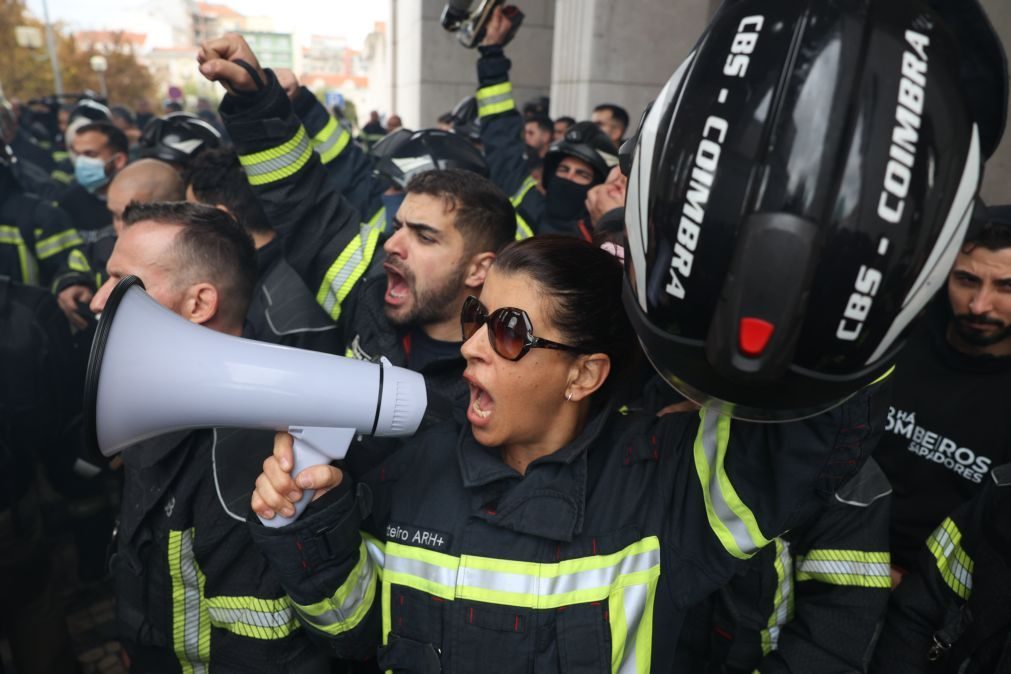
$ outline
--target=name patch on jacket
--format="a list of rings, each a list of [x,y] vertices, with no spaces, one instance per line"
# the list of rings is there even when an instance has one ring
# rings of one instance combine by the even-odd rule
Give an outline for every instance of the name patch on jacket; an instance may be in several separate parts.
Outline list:
[[[449,534],[431,529],[399,524],[391,522],[386,525],[386,536],[389,541],[421,547],[440,552],[448,551],[451,539]]]

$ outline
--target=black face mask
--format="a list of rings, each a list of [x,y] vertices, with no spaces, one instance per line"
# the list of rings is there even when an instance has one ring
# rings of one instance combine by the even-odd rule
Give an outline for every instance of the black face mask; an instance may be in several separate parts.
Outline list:
[[[549,219],[556,221],[572,221],[580,219],[586,214],[585,201],[591,185],[579,185],[567,179],[555,177],[551,182],[547,190],[546,201],[546,214]]]

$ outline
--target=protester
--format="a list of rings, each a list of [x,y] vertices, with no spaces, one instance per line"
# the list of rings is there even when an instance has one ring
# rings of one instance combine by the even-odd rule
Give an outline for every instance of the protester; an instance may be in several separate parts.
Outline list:
[[[543,116],[527,118],[524,125],[524,141],[527,147],[528,156],[538,157],[543,159],[547,153],[552,141],[553,129],[553,124],[549,117]]]
[[[555,119],[553,126],[553,131],[552,142],[558,142],[562,140],[568,129],[575,125],[576,121],[574,118],[567,116],[563,116]]]
[[[68,148],[74,153],[74,181],[58,199],[58,203],[70,216],[79,231],[101,230],[113,224],[105,201],[109,183],[129,162],[129,143],[124,133],[108,121],[98,121],[84,124],[77,128]]]
[[[628,112],[623,108],[617,105],[608,103],[599,105],[594,108],[591,119],[610,139],[617,148],[622,144],[630,122]]]

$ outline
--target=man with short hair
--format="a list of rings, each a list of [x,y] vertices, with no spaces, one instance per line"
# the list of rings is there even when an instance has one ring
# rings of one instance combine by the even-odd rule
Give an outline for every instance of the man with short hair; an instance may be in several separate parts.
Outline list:
[[[553,124],[550,118],[543,116],[536,116],[526,120],[524,124],[524,141],[527,147],[529,155],[542,158],[546,155],[552,142],[553,132]]]
[[[591,119],[610,139],[615,146],[619,148],[622,143],[630,122],[628,112],[620,106],[606,102],[594,108]]]
[[[105,202],[109,184],[116,174],[126,166],[129,160],[129,143],[124,133],[108,121],[99,121],[85,124],[77,129],[69,147],[74,157],[74,181],[57,200],[59,206],[69,213],[79,231],[89,231],[100,230],[113,224]]]
[[[898,359],[893,380],[893,402],[876,458],[894,486],[891,543],[896,582],[913,563],[927,537],[949,513],[981,491],[992,467],[1011,461],[1011,418],[1006,397],[1011,389],[1011,206],[989,208],[979,208],[947,280],[947,292],[939,295]]]
[[[74,326],[80,329],[87,327],[87,319],[78,312],[78,303],[90,303],[95,291],[105,282],[107,262],[112,253],[116,237],[122,228],[122,213],[131,202],[146,203],[157,201],[181,201],[184,197],[184,186],[176,171],[167,163],[151,159],[143,159],[130,164],[117,173],[107,188],[106,206],[113,225],[97,230],[86,231],[81,235],[84,241],[78,252],[71,253],[65,266],[58,273],[54,287],[60,307]]]
[[[325,656],[320,655],[299,627],[283,591],[252,544],[244,520],[245,513],[227,498],[229,480],[248,473],[270,452],[270,436],[249,432],[248,465],[236,465],[234,452],[225,466],[217,452],[218,429],[176,432],[139,443],[124,451],[125,483],[115,553],[111,565],[115,581],[119,635],[135,672],[218,671],[320,673],[329,671]],[[128,206],[123,215],[123,229],[108,264],[109,278],[92,300],[92,310],[101,313],[115,284],[130,274],[142,279],[150,296],[184,319],[225,334],[240,335],[255,280],[256,266],[253,245],[247,233],[225,211],[200,204],[155,202]]]
[[[309,289],[284,258],[282,243],[251,188],[233,149],[217,148],[205,151],[195,159],[191,167],[186,194],[187,202],[210,205],[229,213],[250,235],[256,248],[257,280],[243,332],[243,337],[304,349],[332,353],[343,353],[336,324],[324,312]]]
[[[574,118],[567,116],[563,116],[555,119],[553,126],[553,131],[552,142],[557,142],[561,141],[568,130],[570,128],[576,124],[576,120]]]

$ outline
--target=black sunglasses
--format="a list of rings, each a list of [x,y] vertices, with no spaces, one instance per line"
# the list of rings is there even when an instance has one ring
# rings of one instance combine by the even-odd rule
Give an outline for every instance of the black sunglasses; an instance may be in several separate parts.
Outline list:
[[[461,313],[461,324],[463,340],[468,341],[484,324],[488,326],[487,334],[492,348],[499,356],[512,361],[518,361],[532,348],[542,348],[578,352],[584,352],[581,349],[534,336],[531,322],[527,313],[520,309],[508,307],[499,308],[489,315],[483,304],[475,296],[470,296],[465,300]]]

